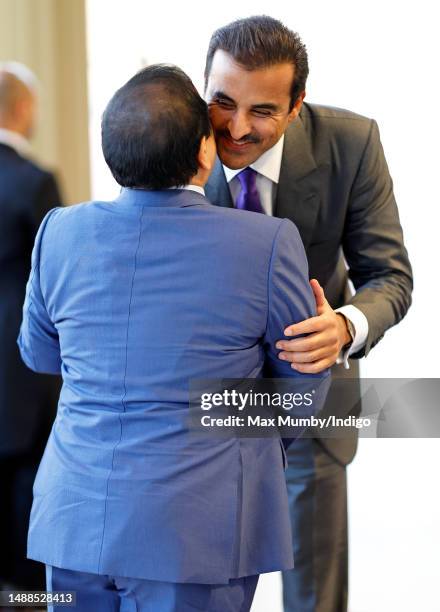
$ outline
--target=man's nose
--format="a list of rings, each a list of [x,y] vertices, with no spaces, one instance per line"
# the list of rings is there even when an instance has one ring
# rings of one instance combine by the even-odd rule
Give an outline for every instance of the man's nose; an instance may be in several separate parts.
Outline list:
[[[245,136],[251,133],[251,127],[249,119],[244,112],[236,111],[231,117],[228,125],[228,129],[232,138],[235,140],[239,140]]]

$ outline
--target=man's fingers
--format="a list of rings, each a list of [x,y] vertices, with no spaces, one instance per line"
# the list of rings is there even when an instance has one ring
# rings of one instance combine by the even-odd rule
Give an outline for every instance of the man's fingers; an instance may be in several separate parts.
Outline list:
[[[329,351],[327,347],[321,348],[311,351],[303,352],[281,352],[278,356],[281,360],[285,361],[289,361],[291,363],[300,363],[302,364],[315,362],[322,359],[329,358],[333,355],[333,353],[329,354]]]
[[[290,352],[312,351],[322,347],[324,343],[322,338],[322,334],[316,333],[303,338],[299,338],[294,340],[288,340],[278,341],[276,344],[276,348],[283,351]]]
[[[293,336],[310,333],[322,331],[326,326],[326,322],[319,317],[312,317],[300,322],[293,325],[288,326],[284,331],[284,336]]]
[[[292,369],[304,374],[316,374],[328,368],[332,364],[331,360],[327,359],[323,359],[312,363],[292,363],[291,365]]]

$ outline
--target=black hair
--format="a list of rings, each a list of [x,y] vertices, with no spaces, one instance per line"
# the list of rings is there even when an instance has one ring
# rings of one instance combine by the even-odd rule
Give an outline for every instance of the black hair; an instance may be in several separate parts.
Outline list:
[[[279,21],[271,17],[262,15],[237,20],[216,30],[213,34],[210,41],[207,54],[205,68],[205,90],[208,81],[215,52],[220,49],[231,55],[235,61],[249,71],[272,66],[281,63],[291,63],[294,67],[294,75],[290,95],[291,100],[290,109],[292,109],[300,94],[304,91],[309,70],[307,51],[298,34],[290,30]]]
[[[101,123],[102,146],[104,157],[116,181],[122,186],[149,189],[162,189],[185,186],[198,171],[197,157],[202,137],[209,137],[211,130],[207,106],[186,74],[176,66],[161,64],[155,64],[147,67],[140,71],[115,93],[105,109]]]

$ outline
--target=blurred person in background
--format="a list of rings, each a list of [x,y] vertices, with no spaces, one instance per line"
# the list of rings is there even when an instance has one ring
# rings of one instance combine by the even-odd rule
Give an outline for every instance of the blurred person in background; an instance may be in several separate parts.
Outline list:
[[[36,94],[37,80],[30,70],[20,63],[0,63],[0,347],[0,588],[45,589],[44,570],[40,565],[26,558],[26,540],[32,497],[32,486],[36,471],[55,413],[59,387],[59,377],[38,375],[27,369],[21,360],[16,342],[21,320],[26,283],[30,269],[32,248],[39,224],[47,211],[62,202],[54,175],[35,164],[30,158],[29,140],[33,133],[36,116]]]

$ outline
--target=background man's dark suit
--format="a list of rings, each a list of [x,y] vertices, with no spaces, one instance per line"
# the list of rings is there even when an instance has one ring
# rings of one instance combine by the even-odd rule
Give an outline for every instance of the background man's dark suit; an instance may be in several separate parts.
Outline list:
[[[374,121],[347,111],[304,103],[300,115],[286,130],[281,169],[273,215],[291,220],[296,224],[305,246],[312,278],[317,278],[324,289],[326,297],[333,308],[350,303],[360,309],[367,317],[369,328],[366,346],[353,357],[362,358],[382,338],[385,331],[403,318],[411,302],[412,278],[411,269],[403,240],[391,179],[381,145],[377,126]],[[312,609],[315,593],[306,586],[314,582],[316,588],[323,589],[319,599],[326,604],[321,610],[343,610],[346,602],[347,544],[345,467],[354,457],[357,444],[356,430],[351,430],[345,439],[306,439],[290,448],[287,478],[291,502],[297,569],[285,576],[285,610]],[[232,206],[230,192],[219,161],[206,188],[207,197],[214,203],[223,206]],[[348,397],[333,397],[332,406],[347,414],[359,396],[355,394]],[[358,363],[351,360],[350,370],[344,370],[343,366],[333,366],[333,377],[358,377]],[[320,562],[328,566],[329,560],[335,566],[331,581],[322,581]],[[347,280],[352,280],[357,292],[351,297]],[[344,256],[349,268],[347,273]]]
[[[21,321],[26,282],[29,274],[32,248],[37,230],[44,215],[53,207],[60,204],[61,200],[54,176],[22,157],[13,148],[0,143],[0,394],[0,549],[0,580],[32,588],[44,588],[44,568],[26,559],[26,540],[29,514],[32,501],[32,485],[56,409],[57,394],[59,387],[58,377],[37,375],[27,368],[21,360],[16,342]]]

